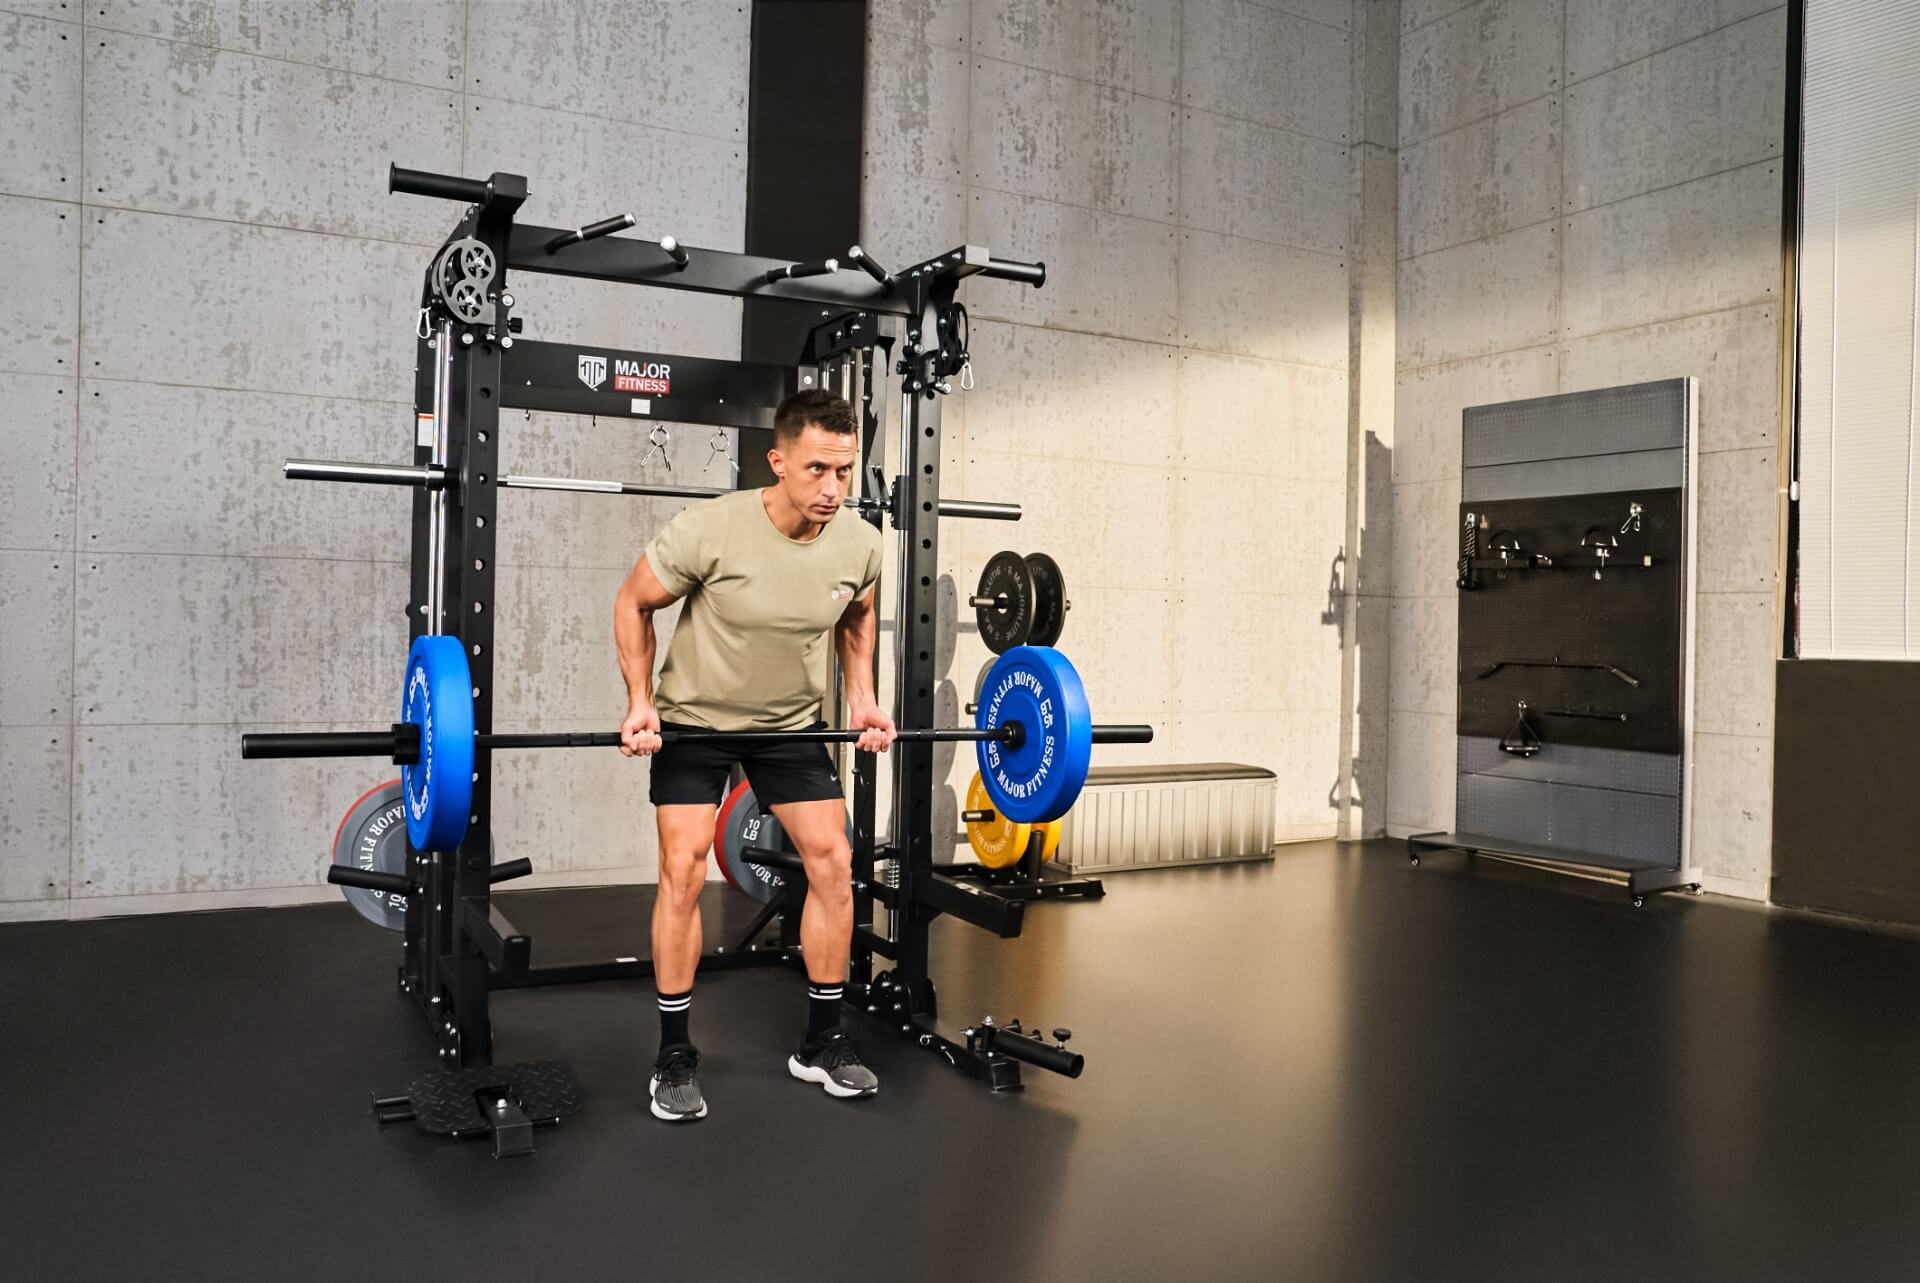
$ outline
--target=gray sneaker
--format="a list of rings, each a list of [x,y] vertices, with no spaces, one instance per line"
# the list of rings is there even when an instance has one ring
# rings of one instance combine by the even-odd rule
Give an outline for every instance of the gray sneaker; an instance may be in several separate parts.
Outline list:
[[[668,1122],[681,1122],[697,1120],[707,1115],[707,1106],[694,1076],[699,1060],[699,1052],[691,1046],[676,1046],[663,1050],[658,1060],[650,1084],[651,1111],[655,1117]]]
[[[878,1079],[861,1061],[847,1033],[836,1029],[826,1034],[816,1043],[805,1043],[789,1058],[788,1067],[793,1078],[819,1084],[830,1095],[841,1098],[869,1097],[877,1091]]]

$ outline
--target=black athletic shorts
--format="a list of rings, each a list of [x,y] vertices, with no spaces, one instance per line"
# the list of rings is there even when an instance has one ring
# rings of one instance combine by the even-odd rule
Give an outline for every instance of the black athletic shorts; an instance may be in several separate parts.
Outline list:
[[[716,743],[665,744],[651,759],[650,799],[654,805],[702,804],[717,807],[723,799],[731,767],[741,765],[761,806],[843,798],[844,792],[826,743],[790,741],[761,746],[739,747]],[[663,721],[662,731],[702,729]]]

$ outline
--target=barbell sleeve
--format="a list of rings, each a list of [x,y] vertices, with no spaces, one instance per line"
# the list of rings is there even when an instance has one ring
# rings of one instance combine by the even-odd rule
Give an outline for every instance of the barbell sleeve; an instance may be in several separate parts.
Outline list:
[[[418,749],[417,729],[409,726],[404,732],[398,726],[386,731],[344,732],[250,733],[242,736],[242,757],[252,759],[277,758],[366,757],[392,757],[398,760],[410,751],[416,757]]]
[[[325,879],[329,884],[346,886],[382,892],[405,897],[413,893],[414,887],[411,879],[403,875],[359,868],[349,865],[330,865]]]
[[[937,506],[939,516],[976,519],[1016,521],[1022,518],[1022,508],[1018,504],[963,500],[941,500]]]
[[[625,213],[592,223],[576,229],[559,234],[548,241],[544,247],[545,252],[550,255],[565,247],[586,241],[596,239],[635,226],[636,220],[633,214]]]
[[[1070,1078],[1078,1078],[1084,1070],[1084,1056],[1032,1037],[996,1030],[989,1042],[989,1050]]]
[[[990,809],[976,809],[961,812],[960,819],[965,823],[992,823],[996,818],[996,812]]]
[[[292,479],[414,486],[436,489],[443,488],[447,480],[444,470],[435,466],[401,465],[305,459],[287,459],[283,467],[285,478]]]
[[[1093,726],[1091,736],[1094,743],[1151,743],[1154,738],[1154,728],[1147,724],[1111,724]]]

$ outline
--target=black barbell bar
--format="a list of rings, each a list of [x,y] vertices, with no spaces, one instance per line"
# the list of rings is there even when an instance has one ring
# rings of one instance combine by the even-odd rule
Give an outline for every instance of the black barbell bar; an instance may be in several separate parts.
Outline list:
[[[385,731],[357,732],[280,732],[252,733],[241,736],[243,759],[324,757],[389,757],[398,764],[414,763],[419,758],[419,731],[412,723],[400,723]],[[708,743],[758,745],[793,742],[856,743],[866,732],[852,729],[733,731],[689,729],[659,732],[664,743]],[[501,750],[588,747],[618,747],[623,741],[619,732],[556,732],[552,733],[476,733],[475,748]],[[895,742],[968,742],[997,740],[1017,749],[1025,740],[1025,730],[1020,722],[1010,721],[997,728],[925,728],[896,731]],[[1153,740],[1153,727],[1142,723],[1092,726],[1092,740],[1097,743],[1145,743]]]

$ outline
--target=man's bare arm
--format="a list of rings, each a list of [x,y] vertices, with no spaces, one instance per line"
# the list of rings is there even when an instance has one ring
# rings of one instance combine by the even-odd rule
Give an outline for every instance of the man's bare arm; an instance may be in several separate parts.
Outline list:
[[[654,752],[660,747],[658,715],[653,702],[653,672],[657,646],[653,615],[678,600],[661,585],[647,559],[642,555],[616,595],[614,630],[618,661],[629,692],[629,708],[622,725],[622,752],[629,756]]]

